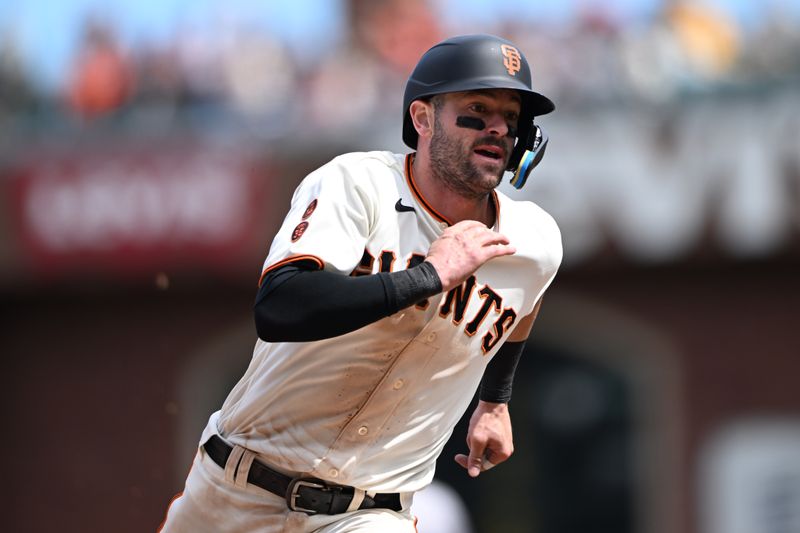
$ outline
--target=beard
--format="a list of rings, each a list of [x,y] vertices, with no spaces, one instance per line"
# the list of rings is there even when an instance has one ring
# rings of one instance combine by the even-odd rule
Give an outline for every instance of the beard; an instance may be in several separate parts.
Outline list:
[[[456,139],[446,133],[441,123],[437,112],[435,116],[434,133],[431,139],[430,150],[431,167],[433,176],[454,192],[465,198],[479,199],[484,197],[500,184],[505,170],[505,164],[500,171],[481,169],[471,158],[474,148],[464,146]],[[481,144],[489,144],[497,146],[502,146],[505,151],[509,148],[492,137],[479,140],[474,146]]]

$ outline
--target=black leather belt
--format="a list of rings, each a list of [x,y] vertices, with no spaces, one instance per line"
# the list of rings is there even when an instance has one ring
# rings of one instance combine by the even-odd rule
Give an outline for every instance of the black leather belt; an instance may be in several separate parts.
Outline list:
[[[253,461],[248,473],[247,482],[260,487],[272,493],[285,498],[289,509],[310,514],[338,514],[346,512],[352,502],[355,492],[353,487],[336,485],[314,478],[293,478],[276,471],[257,461]],[[384,508],[399,511],[402,507],[399,493],[385,493],[372,496],[366,495],[357,509]],[[203,446],[209,457],[224,470],[232,448],[217,435],[213,435]]]

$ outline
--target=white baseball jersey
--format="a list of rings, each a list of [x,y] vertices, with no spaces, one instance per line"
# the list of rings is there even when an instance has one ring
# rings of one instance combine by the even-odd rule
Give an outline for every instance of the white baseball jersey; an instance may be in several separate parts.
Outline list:
[[[495,229],[508,237],[517,254],[491,259],[460,287],[436,296],[345,335],[318,341],[269,343],[258,339],[249,369],[227,398],[218,416],[217,428],[226,440],[257,452],[262,462],[290,472],[300,472],[332,482],[378,492],[410,492],[422,488],[432,480],[436,460],[456,424],[469,405],[490,359],[524,316],[529,314],[556,274],[562,255],[559,229],[551,217],[534,203],[514,201],[501,193],[494,193],[498,216]],[[343,154],[307,176],[295,191],[289,212],[273,242],[264,266],[264,272],[298,259],[314,260],[320,268],[347,276],[401,270],[422,262],[431,244],[449,224],[421,195],[413,177],[411,157],[385,152]]]

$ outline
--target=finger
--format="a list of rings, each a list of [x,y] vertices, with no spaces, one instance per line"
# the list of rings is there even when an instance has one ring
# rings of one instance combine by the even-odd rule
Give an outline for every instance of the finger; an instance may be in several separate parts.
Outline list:
[[[494,244],[509,244],[510,242],[507,236],[487,229],[483,231],[477,232],[476,233],[473,238],[475,241],[483,245]]]
[[[510,245],[500,244],[494,244],[483,247],[481,251],[482,257],[483,262],[487,261],[492,258],[501,256],[512,255],[516,253],[516,248]]]
[[[467,234],[471,236],[473,235],[482,234],[487,236],[491,236],[505,238],[505,235],[499,232],[480,223],[476,223],[478,224],[468,227],[462,229],[461,233]]]
[[[455,236],[455,235],[472,233],[487,228],[484,224],[474,220],[466,220],[458,223],[445,229],[442,235],[448,235]]]
[[[480,237],[492,237],[496,238],[498,237],[507,240],[507,238],[502,234],[493,230],[482,223],[472,220],[464,221],[448,228],[443,234],[459,235],[473,239]]]
[[[476,220],[471,219],[467,219],[459,222],[449,227],[449,229],[456,231],[469,229],[475,227],[482,228],[486,228],[485,224],[482,223]]]
[[[467,469],[468,465],[468,456],[463,454],[457,454],[454,459],[459,465],[466,469]],[[486,457],[484,457],[481,464],[481,471],[485,471],[489,470],[497,465],[488,460]]]
[[[483,472],[489,470],[505,460],[502,456],[487,446],[483,455],[482,459],[481,468]],[[491,459],[495,459],[497,463],[491,461]]]
[[[462,453],[460,453],[455,456],[456,463],[458,463],[462,468],[466,469],[469,462],[469,458]],[[497,465],[492,462],[484,457],[481,463],[481,472],[485,472],[492,469]]]
[[[471,448],[467,463],[467,468],[468,474],[472,477],[477,477],[480,473],[482,469],[483,458],[485,449],[485,443],[482,445],[477,445]]]
[[[491,244],[486,247],[487,251],[489,251],[492,256],[503,255],[510,255],[516,253],[516,248],[509,244]]]
[[[468,456],[464,454],[457,454],[454,459],[459,465],[465,469],[467,469],[468,461]]]

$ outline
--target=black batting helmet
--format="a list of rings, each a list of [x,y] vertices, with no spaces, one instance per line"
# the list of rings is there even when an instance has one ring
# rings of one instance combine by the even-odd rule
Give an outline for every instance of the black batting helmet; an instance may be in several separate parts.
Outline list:
[[[530,171],[540,160],[548,139],[533,121],[534,117],[550,113],[555,107],[552,101],[543,95],[533,91],[530,68],[524,56],[514,44],[503,38],[485,34],[455,36],[434,46],[425,53],[417,64],[406,85],[404,99],[403,142],[414,150],[417,146],[418,136],[408,110],[413,101],[444,93],[497,88],[518,90],[522,99],[517,141],[510,158],[507,170],[516,172],[512,183],[520,189]]]

